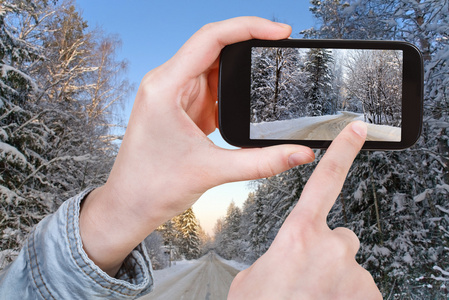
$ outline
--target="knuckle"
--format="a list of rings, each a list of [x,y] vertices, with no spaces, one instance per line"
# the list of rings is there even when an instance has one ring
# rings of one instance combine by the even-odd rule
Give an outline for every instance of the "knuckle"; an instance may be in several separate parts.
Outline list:
[[[360,241],[354,232],[346,228],[340,227],[333,230],[333,238],[334,236],[333,242],[334,246],[333,247],[335,252],[337,256],[342,257],[349,257],[353,258],[359,249],[360,245]]]
[[[214,31],[217,26],[217,23],[213,22],[214,23],[209,23],[202,26],[198,32],[201,33]]]

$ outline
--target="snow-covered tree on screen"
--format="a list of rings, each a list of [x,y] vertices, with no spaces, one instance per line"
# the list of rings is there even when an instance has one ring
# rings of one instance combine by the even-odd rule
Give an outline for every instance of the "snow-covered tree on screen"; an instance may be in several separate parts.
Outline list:
[[[255,123],[296,118],[301,111],[302,92],[304,88],[305,80],[305,76],[301,70],[301,59],[297,50],[292,48],[252,48],[251,94],[250,110],[251,114],[251,122]]]
[[[348,92],[349,102],[361,102],[365,121],[369,123],[400,127],[402,120],[402,76],[403,60],[401,51],[381,50],[359,50],[355,51],[348,51],[346,58],[347,58],[345,66],[347,70],[345,79],[346,83],[345,86]]]
[[[304,69],[308,76],[306,83],[305,97],[307,101],[306,111],[308,116],[319,116],[335,114],[335,110],[336,106],[335,102],[337,98],[332,85],[334,78],[334,76],[332,72],[334,59],[330,50],[318,48],[313,48],[308,51]]]

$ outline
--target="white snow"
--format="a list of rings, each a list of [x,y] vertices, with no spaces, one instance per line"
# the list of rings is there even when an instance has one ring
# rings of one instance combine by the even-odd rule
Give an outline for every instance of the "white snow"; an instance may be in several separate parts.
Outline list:
[[[226,299],[230,286],[234,277],[237,274],[237,270],[227,266],[217,258],[214,252],[210,252],[197,260],[184,261],[178,262],[170,268],[153,272],[155,281],[154,290],[146,296],[142,297],[142,299],[152,300],[161,299]]]
[[[327,121],[336,119],[341,115],[337,114],[338,115],[330,115],[315,117],[306,117],[288,120],[276,121],[271,122],[251,123],[250,126],[250,139],[279,139],[279,137],[286,136],[293,134],[298,131],[304,130],[307,127]]]
[[[437,208],[444,213],[449,214],[449,209],[446,209],[442,207],[439,205],[435,205],[436,209]]]
[[[449,185],[447,184],[440,184],[442,185],[437,185],[436,188],[439,189],[443,189],[447,191],[448,193],[449,191]]]
[[[397,142],[401,141],[401,129],[402,128],[385,125],[383,125],[367,124],[368,128],[368,136],[369,136],[371,140],[384,141],[397,141]]]
[[[233,260],[227,260],[221,257],[217,254],[216,253],[217,258],[222,262],[232,267],[237,270],[241,271],[246,269],[250,267],[250,265],[243,263],[238,262]]]
[[[172,266],[161,270],[154,270],[153,273],[155,281],[155,285],[159,285],[163,284],[166,280],[168,280],[187,269],[193,265],[194,265],[198,262],[195,260],[184,260],[180,261],[176,261],[172,262]]]
[[[346,112],[339,112],[335,115],[329,115],[313,117],[305,117],[294,119],[278,121],[254,123],[250,123],[250,139],[292,139],[292,136],[307,136],[301,139],[332,140],[346,125],[353,121],[359,120],[364,121],[363,114],[354,113],[345,111]],[[367,123],[368,129],[368,135],[367,140],[374,141],[393,141],[397,142],[401,141],[401,128],[392,126],[371,124]]]
[[[0,156],[9,159],[7,160],[12,160],[17,162],[20,163],[24,164],[28,163],[26,158],[19,150],[12,146],[8,144],[4,143],[0,141]]]
[[[0,128],[0,138],[5,141],[8,139],[8,135],[6,131],[2,128]],[[1,107],[1,100],[0,102],[0,109]]]
[[[379,255],[386,256],[390,256],[391,252],[388,248],[379,246],[378,245],[374,245],[374,247],[372,249],[373,253],[375,253],[378,257]]]
[[[154,276],[155,280],[155,285],[161,285],[168,280],[174,278],[181,273],[187,269],[197,264],[199,260],[183,260],[181,261],[176,261],[172,262],[172,266],[161,270],[157,270],[153,271]],[[249,265],[231,260],[227,260],[223,258],[216,254],[214,255],[222,262],[240,271],[245,269],[249,267]]]
[[[16,199],[23,199],[17,195],[17,194],[6,187],[1,185],[0,186],[0,194],[2,195],[3,199],[4,202],[9,205],[13,203],[11,202]],[[1,270],[1,266],[0,268]]]
[[[449,276],[449,271],[446,271],[441,268],[438,266],[434,266],[433,269],[438,271],[442,273],[443,275],[448,276]],[[449,279],[448,280],[449,282]]]
[[[413,259],[409,253],[407,253],[402,257],[404,258],[402,258],[405,263],[411,264],[413,263]]]
[[[15,73],[25,79],[30,85],[34,91],[39,91],[39,88],[35,81],[34,82],[33,78],[21,71],[20,70],[8,65],[2,64],[0,64],[1,70],[1,77],[7,77],[9,72],[11,72]]]
[[[422,202],[426,198],[427,194],[431,193],[432,191],[428,189],[425,190],[425,191],[419,194],[413,198],[416,203]]]

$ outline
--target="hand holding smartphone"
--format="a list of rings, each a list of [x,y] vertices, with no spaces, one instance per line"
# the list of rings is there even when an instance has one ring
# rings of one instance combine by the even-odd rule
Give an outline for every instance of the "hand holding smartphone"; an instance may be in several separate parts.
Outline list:
[[[416,142],[421,132],[423,92],[423,68],[421,52],[409,43],[393,41],[315,40],[301,40],[289,39],[276,41],[258,40],[251,40],[227,46],[222,51],[220,63],[219,94],[219,128],[224,139],[230,144],[241,147],[257,147],[281,144],[299,144],[315,148],[327,148],[331,142],[348,123],[357,120],[362,120],[368,124],[368,137],[363,149],[383,150],[394,150],[408,148]]]

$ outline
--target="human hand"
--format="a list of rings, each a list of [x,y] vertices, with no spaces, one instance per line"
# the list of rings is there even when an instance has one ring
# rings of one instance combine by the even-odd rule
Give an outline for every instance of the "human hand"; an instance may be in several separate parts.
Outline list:
[[[221,50],[226,45],[254,38],[263,39],[286,39],[291,33],[291,27],[255,17],[244,17],[207,25],[192,36],[171,60],[147,74],[139,87],[127,130],[111,173],[106,184],[92,192],[83,203],[80,218],[80,228],[85,251],[94,262],[109,274],[114,274],[130,251],[158,226],[189,207],[209,188],[227,182],[255,179],[274,175],[297,165],[310,162],[315,158],[310,148],[296,145],[285,145],[260,149],[225,150],[214,145],[206,136],[216,129],[216,110],[219,58]]]
[[[334,141],[320,162],[307,183],[297,204],[284,223],[268,251],[255,262],[251,267],[239,273],[232,283],[228,299],[342,299],[346,300],[351,299],[383,299],[371,275],[356,262],[355,256],[359,248],[359,240],[351,230],[344,228],[337,228],[332,230],[327,226],[326,219],[328,214],[339,194],[353,160],[364,143],[366,135],[366,126],[361,122],[349,124]]]

